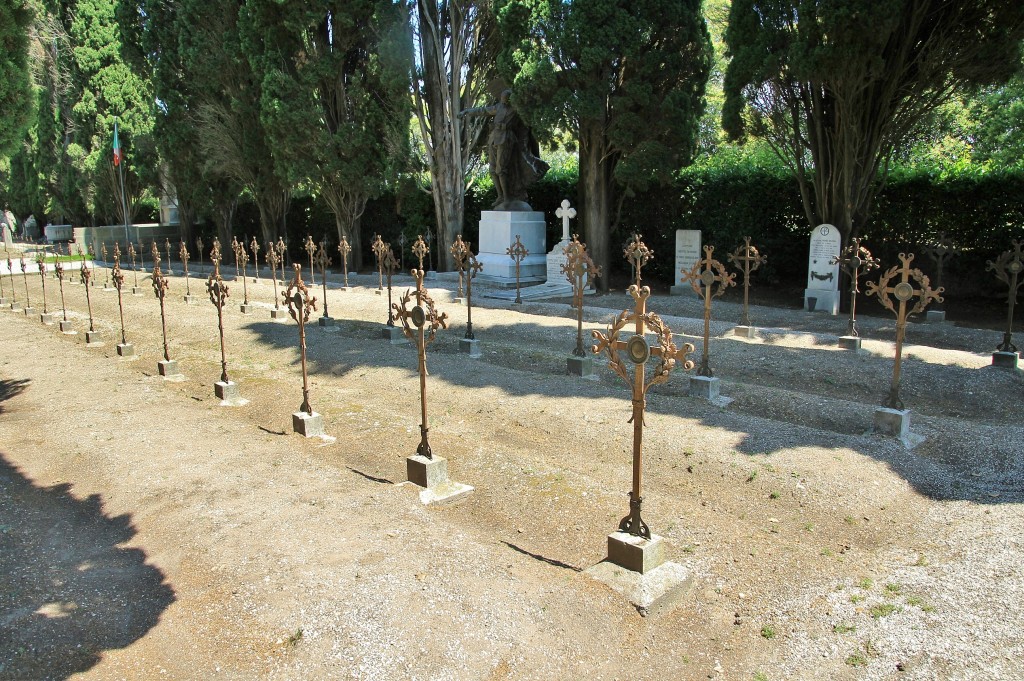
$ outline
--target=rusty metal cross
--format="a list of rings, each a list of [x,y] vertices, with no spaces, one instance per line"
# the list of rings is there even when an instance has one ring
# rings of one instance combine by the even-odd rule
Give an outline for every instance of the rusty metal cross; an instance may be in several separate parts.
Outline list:
[[[344,280],[344,286],[347,290],[349,286],[348,279],[348,256],[351,251],[351,247],[349,244],[346,236],[342,235],[340,242],[337,248],[341,258],[343,266]]]
[[[857,296],[859,292],[859,276],[879,267],[879,261],[873,257],[869,250],[861,245],[862,238],[852,238],[852,243],[844,249],[840,255],[832,258],[830,264],[838,264],[849,275],[851,283],[850,292],[850,313],[847,332],[847,336],[858,337],[855,313]]]
[[[394,254],[389,242],[384,244],[385,248],[382,264],[386,278],[388,295],[388,318],[386,325],[390,327],[395,326],[394,319],[392,312],[392,279],[397,270],[399,263]]]
[[[327,297],[327,283],[326,270],[332,263],[332,259],[327,255],[326,240],[323,240],[319,243],[319,247],[315,258],[316,264],[320,269],[321,273],[323,289],[323,317],[328,318]]]
[[[304,243],[304,250],[309,254],[311,280],[310,285],[315,286],[315,279],[314,264],[313,260],[317,249],[317,246],[311,235],[308,235]]]
[[[475,255],[472,251],[470,242],[466,242],[467,251],[466,274],[466,294],[467,316],[467,329],[464,338],[471,340],[476,339],[473,331],[471,314],[472,308],[472,299],[471,295],[472,287],[472,282],[476,275],[483,269],[483,265],[479,263]]]
[[[697,376],[712,377],[713,373],[709,363],[709,353],[711,302],[714,297],[722,296],[729,286],[735,286],[735,275],[727,272],[723,264],[712,257],[714,246],[705,245],[703,249],[706,257],[697,261],[691,270],[682,270],[683,279],[691,284],[692,289],[704,300],[704,343],[701,362],[697,372]]]
[[[260,248],[260,246],[255,235],[249,245],[250,249],[252,252],[252,258],[254,263],[255,275],[255,280],[259,282],[259,264],[258,255]]]
[[[220,271],[221,253],[219,240],[215,238],[210,258],[214,268],[207,281],[207,289],[211,303],[216,306],[218,315],[218,327],[220,340],[222,373],[220,381],[225,384],[230,382],[227,370],[226,352],[223,321],[223,307],[229,295],[229,288],[223,280]]]
[[[134,282],[133,286],[138,289],[138,269],[136,265],[137,255],[133,242],[128,241],[128,254],[132,262]]]
[[[467,244],[463,241],[461,233],[459,234],[450,249],[454,264],[459,276],[457,298],[463,298],[464,271],[469,251]]]
[[[179,249],[179,258],[182,263],[186,282],[186,296],[190,296],[190,289],[188,263],[190,257],[188,248],[185,242],[181,239]]]
[[[515,261],[516,275],[516,295],[515,304],[522,304],[520,285],[521,263],[529,254],[529,251],[521,241],[520,235],[516,234],[515,241],[505,252]]]
[[[114,286],[117,290],[120,320],[121,330],[121,342],[122,346],[127,345],[124,319],[123,304],[122,288],[125,278],[120,265],[120,258],[121,254],[119,246],[119,242],[115,242],[114,251],[114,265],[112,275]]]
[[[371,246],[371,250],[374,254],[377,261],[378,272],[379,276],[378,291],[383,291],[383,261],[386,247],[379,234],[375,234],[374,239]]]
[[[642,505],[642,447],[646,393],[652,386],[666,382],[677,362],[681,362],[683,370],[691,370],[695,364],[686,356],[694,351],[694,345],[687,343],[677,348],[672,339],[672,331],[656,313],[647,311],[646,304],[650,294],[650,288],[631,285],[628,290],[635,302],[634,310],[624,310],[610,327],[607,334],[596,331],[591,332],[597,343],[591,347],[594,354],[605,352],[609,360],[609,367],[632,388],[632,416],[629,421],[633,424],[633,469],[629,514],[620,521],[619,531],[650,539],[650,529],[641,517]],[[620,333],[630,322],[634,324],[633,333],[628,340],[620,340]],[[646,365],[653,356],[659,360],[649,381],[646,372]],[[658,337],[658,345],[651,345],[644,334],[649,331]],[[626,367],[625,360],[635,364],[632,377]],[[625,350],[626,358],[619,355]]]
[[[1024,254],[1021,249],[1024,245],[1024,241],[1012,240],[1013,249],[1004,252],[994,261],[988,261],[986,271],[994,271],[998,279],[1008,285],[1008,305],[1007,326],[1002,342],[996,349],[1001,352],[1017,352],[1017,348],[1012,342],[1012,329],[1015,304],[1021,282],[1019,276],[1024,268]]]
[[[628,243],[623,252],[624,256],[630,263],[634,271],[634,284],[639,287],[641,284],[641,271],[643,266],[652,258],[654,254],[641,239],[640,233],[634,233],[632,240]]]
[[[428,231],[428,239],[426,242],[423,236],[419,235],[416,242],[413,245],[411,250],[418,260],[418,269],[423,271],[423,258],[429,255],[430,251],[428,243],[430,235]]]
[[[587,252],[586,245],[578,240],[578,235],[573,235],[572,240],[563,250],[566,260],[561,266],[561,270],[573,287],[573,306],[576,310],[577,320],[577,340],[573,355],[583,358],[586,354],[583,346],[582,331],[584,291],[591,284],[593,279],[600,276],[601,268],[595,264]]]
[[[309,291],[301,277],[301,265],[293,262],[294,276],[283,296],[288,308],[289,314],[298,323],[303,383],[303,402],[299,409],[312,416],[313,412],[310,404],[305,331],[305,325],[309,320],[310,312],[316,309],[316,297],[311,297]]]
[[[867,291],[868,296],[877,296],[884,307],[897,315],[895,356],[893,376],[890,391],[883,405],[892,409],[903,410],[904,406],[899,394],[901,374],[901,358],[908,317],[923,311],[932,300],[942,302],[942,288],[931,289],[929,279],[919,269],[910,267],[915,255],[900,253],[899,258],[903,263],[901,267],[893,266],[886,271],[877,283],[869,281]],[[890,285],[890,281],[898,275],[900,279],[895,285]],[[915,297],[919,300],[908,310],[908,305]],[[893,303],[890,294],[898,301],[898,309]],[[914,288],[911,279],[918,283],[919,288]]]
[[[267,260],[272,269],[272,277],[274,289],[274,296],[275,310],[279,310],[280,308],[278,300],[277,281],[277,268],[281,261],[280,256],[272,243],[268,241]]]
[[[45,260],[46,258],[46,253],[45,249],[38,254],[37,253],[36,262],[41,279],[43,303],[43,313],[44,315],[48,314],[46,292],[45,282],[46,264]]]
[[[750,326],[749,313],[749,299],[750,273],[759,268],[760,264],[766,263],[767,257],[760,254],[757,248],[750,243],[751,239],[748,235],[744,240],[744,245],[738,247],[727,256],[729,261],[744,274],[744,297],[741,324],[745,326]]]

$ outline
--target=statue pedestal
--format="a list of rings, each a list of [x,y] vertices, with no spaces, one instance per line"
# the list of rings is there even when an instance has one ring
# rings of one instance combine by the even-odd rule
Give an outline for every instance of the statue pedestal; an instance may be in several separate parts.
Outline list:
[[[478,279],[500,286],[514,287],[516,283],[516,262],[506,253],[518,234],[529,254],[520,264],[520,284],[525,285],[543,283],[546,279],[547,268],[545,222],[543,213],[538,211],[482,211],[479,229],[479,253],[476,260],[483,266]]]

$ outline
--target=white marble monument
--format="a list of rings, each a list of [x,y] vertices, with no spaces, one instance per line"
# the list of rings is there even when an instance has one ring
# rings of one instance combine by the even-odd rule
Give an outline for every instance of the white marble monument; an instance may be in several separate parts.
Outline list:
[[[839,310],[839,279],[840,267],[838,263],[832,264],[833,259],[839,257],[841,250],[841,235],[837,228],[829,224],[823,224],[816,227],[812,233],[809,248],[807,285],[804,296],[804,309],[808,311],[823,311],[836,316]]]
[[[516,263],[507,253],[507,249],[514,243],[518,234],[529,254],[520,264],[520,284],[527,285],[545,282],[547,270],[545,224],[543,213],[538,211],[482,211],[479,230],[479,253],[476,260],[484,267],[477,279],[493,284],[514,288],[516,284]]]
[[[676,231],[675,250],[675,266],[674,283],[670,290],[670,295],[681,295],[687,292],[697,296],[690,284],[684,280],[683,271],[689,272],[702,257],[702,232],[698,230],[686,230],[680,229]]]

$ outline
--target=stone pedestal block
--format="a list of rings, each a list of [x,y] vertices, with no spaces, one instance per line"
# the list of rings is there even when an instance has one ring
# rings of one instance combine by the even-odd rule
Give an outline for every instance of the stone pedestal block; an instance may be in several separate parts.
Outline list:
[[[752,339],[756,337],[756,328],[752,326],[747,326],[742,325],[734,327],[733,335],[749,339]]]
[[[185,295],[187,296],[183,296],[183,301],[187,304],[192,304],[196,302],[197,298],[196,296],[190,295]]]
[[[77,333],[74,329],[71,321],[65,321],[61,320],[59,324],[60,332],[67,334],[75,334]]]
[[[0,297],[0,307],[5,307],[9,306],[10,302],[7,298],[4,297]]]
[[[250,314],[255,308],[251,303],[249,304],[240,304],[240,312],[243,314]]]
[[[456,305],[465,305],[467,299],[464,297],[455,297],[452,299],[452,303]]]
[[[23,313],[27,316],[34,316],[36,313],[36,309],[33,307],[27,307],[23,309]]]
[[[341,286],[334,290],[342,291],[343,292],[347,292],[351,290],[351,287],[347,286]]]
[[[698,397],[710,400],[714,400],[718,398],[720,394],[720,379],[715,377],[695,376],[691,376],[689,380],[689,387],[688,394],[692,397]]]
[[[896,437],[902,440],[907,440],[910,435],[910,410],[900,410],[884,407],[878,407],[874,413],[874,430],[879,433]]]
[[[459,339],[459,352],[467,354],[472,358],[477,358],[481,357],[481,352],[478,340],[462,338],[463,339]]]
[[[1019,357],[1017,353],[997,351],[997,352],[992,353],[992,366],[1011,369],[1016,369],[1018,365],[1018,361]]]
[[[318,326],[323,327],[335,327],[335,321],[332,317],[322,316],[318,318]]]
[[[144,289],[141,287],[136,287],[132,286],[131,291],[132,295],[139,296],[145,295],[144,294]]]
[[[594,377],[595,373],[593,367],[593,358],[588,356],[580,357],[574,355],[567,358],[567,374],[583,377]]]
[[[175,376],[180,375],[178,363],[176,360],[160,360],[158,363],[158,370],[160,375],[164,377]]]
[[[276,309],[270,309],[270,316],[272,320],[284,320],[288,318],[288,312],[282,308]]]
[[[944,310],[927,310],[925,313],[925,321],[929,323],[940,323],[946,320],[946,314]]]
[[[86,341],[87,345],[98,344],[102,342],[102,332],[98,331],[86,331]]]
[[[116,346],[118,355],[122,357],[135,357],[135,350],[133,344],[127,343],[123,343]]]
[[[622,532],[612,532],[608,537],[608,560],[621,567],[641,574],[645,574],[661,565],[665,561],[662,537],[652,534],[650,540]]]
[[[838,340],[839,347],[844,349],[857,351],[861,349],[862,344],[860,336],[840,336]]]
[[[421,487],[429,489],[448,482],[447,460],[441,457],[434,457],[429,459],[420,455],[415,455],[407,458],[407,477],[409,481]]]
[[[477,279],[501,285],[516,285],[516,263],[507,253],[507,249],[515,242],[516,234],[530,254],[520,262],[520,281],[524,284],[545,282],[547,268],[546,229],[543,213],[538,211],[483,211],[480,219],[478,262],[484,267]]]
[[[385,326],[381,327],[381,337],[393,345],[406,343],[407,341],[402,328],[395,326]]]
[[[40,323],[47,325],[54,325],[54,320],[53,315],[49,313],[44,313],[40,315]]]
[[[607,560],[585,570],[585,574],[602,583],[623,596],[635,607],[641,616],[648,617],[671,612],[688,592],[694,584],[692,572],[682,565],[669,561],[643,574],[622,568]]]
[[[10,305],[10,311],[17,313],[21,312],[22,308],[19,306],[17,302],[11,302]]]
[[[374,292],[375,295],[380,296],[384,295],[385,293],[386,292],[380,289],[375,289]]]
[[[315,412],[311,414],[301,411],[292,414],[293,431],[305,437],[321,437],[325,434],[322,416]]]
[[[241,398],[238,386],[235,382],[231,381],[225,382],[219,381],[215,383],[215,395],[222,400],[220,406],[241,406],[247,402]]]

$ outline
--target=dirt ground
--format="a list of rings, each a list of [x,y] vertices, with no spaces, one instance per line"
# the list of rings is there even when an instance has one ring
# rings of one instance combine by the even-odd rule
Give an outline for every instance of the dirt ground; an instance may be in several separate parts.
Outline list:
[[[645,520],[667,543],[668,558],[691,569],[696,583],[676,607],[649,617],[582,571],[605,558],[606,536],[628,510],[632,430],[627,387],[598,359],[596,380],[564,375],[576,330],[565,300],[514,306],[481,296],[487,288],[474,285],[473,326],[484,356],[472,360],[457,350],[466,322],[447,278],[428,282],[450,325],[429,348],[428,410],[432,450],[448,459],[451,477],[476,489],[456,503],[424,506],[405,480],[405,461],[419,442],[419,390],[414,349],[380,340],[386,297],[375,294],[376,275],[352,276],[352,290],[328,292],[335,329],[308,328],[311,401],[333,443],[292,434],[291,415],[302,401],[297,324],[269,320],[273,289],[266,276],[246,284],[257,312],[241,315],[242,282],[233,282],[225,322],[229,374],[249,404],[222,408],[213,393],[221,371],[217,316],[198,277],[188,284],[198,301],[186,306],[181,276],[172,277],[167,303],[168,348],[186,380],[167,382],[156,373],[162,350],[159,304],[142,275],[143,296],[124,295],[125,334],[139,356],[121,359],[117,293],[102,290],[103,270],[90,294],[103,346],[85,346],[88,314],[83,286],[64,283],[72,336],[15,311],[0,314],[0,679],[80,679],[1018,679],[1024,676],[1024,568],[1024,462],[1023,377],[988,365],[1001,333],[953,324],[910,325],[902,394],[923,443],[914,448],[868,431],[891,378],[893,319],[861,317],[862,353],[836,348],[846,320],[784,308],[752,307],[758,339],[733,337],[739,306],[716,300],[710,352],[728,407],[688,397],[683,371],[649,393],[645,435]],[[701,303],[691,296],[654,296],[648,304],[701,356]],[[623,292],[586,299],[586,330],[601,329],[629,303]],[[47,304],[60,317],[57,281],[48,279]],[[27,280],[37,313],[41,310],[40,278]]]

